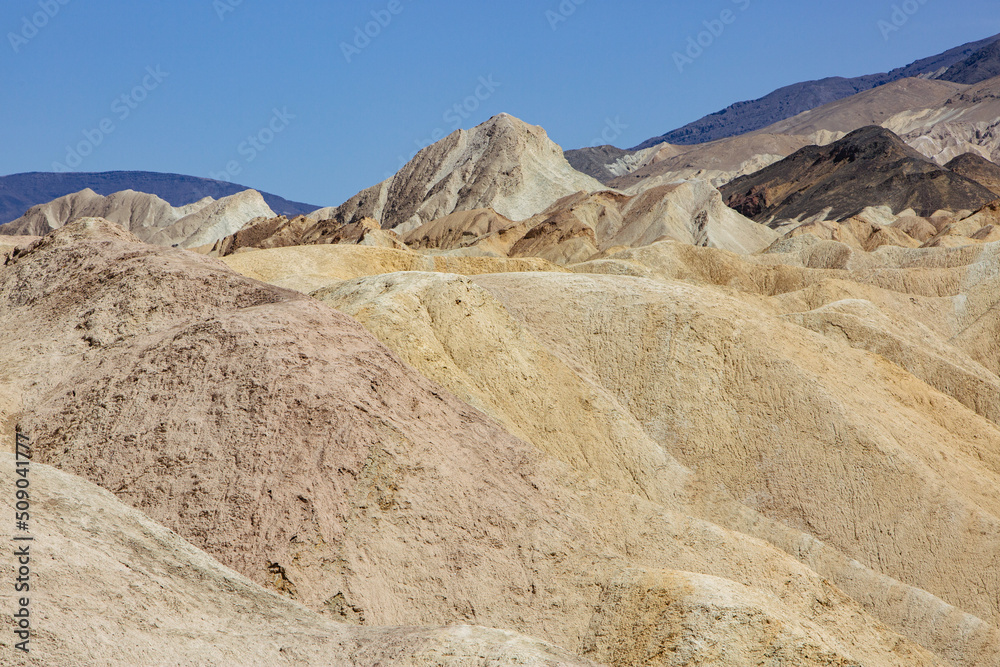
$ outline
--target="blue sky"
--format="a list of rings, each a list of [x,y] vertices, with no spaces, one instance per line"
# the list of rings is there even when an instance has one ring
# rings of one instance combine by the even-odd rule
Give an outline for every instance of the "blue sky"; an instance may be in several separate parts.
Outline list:
[[[995,0],[842,0],[835,2],[716,0],[695,3],[589,0],[483,1],[369,0],[354,2],[235,0],[5,0],[0,7],[0,80],[2,84],[0,173],[53,170],[56,162],[77,171],[146,170],[219,177],[316,205],[335,205],[396,171],[420,146],[458,126],[470,128],[502,110],[543,127],[558,144],[570,149],[609,139],[618,146],[631,146],[743,99],[754,99],[788,83],[834,75],[851,76],[887,70],[1000,31]],[[715,31],[700,54],[679,66],[675,56],[704,30]],[[878,23],[891,21],[895,10],[899,29],[885,34]]]

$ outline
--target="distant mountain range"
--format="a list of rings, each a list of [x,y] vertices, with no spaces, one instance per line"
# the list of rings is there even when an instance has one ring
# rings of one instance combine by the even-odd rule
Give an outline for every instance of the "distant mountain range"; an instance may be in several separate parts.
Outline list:
[[[949,81],[964,84],[975,84],[996,76],[1000,75],[1000,42],[994,42],[974,53],[968,58],[953,66],[940,78]]]
[[[631,150],[640,150],[665,142],[683,145],[698,144],[755,131],[803,112],[900,79],[913,77],[941,79],[966,84],[977,83],[1000,73],[1000,34],[986,39],[966,44],[886,73],[880,73],[851,78],[833,77],[793,84],[779,89],[757,100],[739,102],[668,133],[646,140]],[[571,164],[576,161],[570,157]]]
[[[106,196],[118,192],[129,190],[156,195],[175,207],[185,206],[206,198],[221,199],[252,188],[243,185],[177,174],[133,171],[115,171],[100,173],[56,173],[34,172],[0,177],[0,225],[22,217],[30,208],[88,188],[98,194]],[[275,213],[292,217],[309,213],[321,207],[287,200],[276,195],[260,192],[264,200]]]

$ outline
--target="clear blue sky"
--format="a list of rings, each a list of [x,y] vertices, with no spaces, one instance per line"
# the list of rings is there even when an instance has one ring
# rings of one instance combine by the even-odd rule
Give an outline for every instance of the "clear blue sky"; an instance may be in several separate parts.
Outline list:
[[[0,5],[0,78],[2,82],[0,174],[53,170],[53,163],[67,163],[67,146],[85,146],[75,171],[148,170],[216,177],[234,165],[233,181],[316,205],[336,205],[393,172],[437,131],[473,126],[502,110],[545,128],[555,141],[568,149],[592,144],[606,129],[616,145],[629,147],[738,101],[759,97],[785,84],[832,75],[851,76],[887,70],[1000,31],[996,0],[907,0],[913,15],[885,40],[877,22],[890,20],[900,1],[713,0],[705,2],[574,0],[561,0],[505,1],[364,0],[353,2],[234,0],[5,0]],[[728,9],[728,22],[699,57],[679,71],[673,56]],[[375,18],[388,25],[366,27],[378,35],[345,56],[343,46]],[[607,119],[626,127],[607,129]]]

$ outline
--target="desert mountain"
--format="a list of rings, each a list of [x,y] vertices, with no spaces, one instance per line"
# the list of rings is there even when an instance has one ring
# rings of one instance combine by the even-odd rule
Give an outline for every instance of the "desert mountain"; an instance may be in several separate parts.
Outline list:
[[[489,208],[510,219],[521,220],[536,214],[560,198],[578,191],[592,191],[604,188],[598,181],[574,170],[566,160],[560,148],[550,140],[542,128],[529,125],[507,114],[501,114],[469,131],[460,130],[421,151],[395,176],[360,193],[336,209],[330,217],[342,223],[356,222],[365,216],[379,220],[384,228],[406,233],[425,223],[458,211]]]
[[[18,664],[403,665],[938,667],[996,667],[1000,660],[1000,76],[967,86],[938,77],[988,71],[995,45],[915,63],[904,77],[751,132],[697,145],[661,144],[635,152],[606,147],[566,155],[617,189],[577,172],[543,130],[504,114],[425,148],[396,175],[337,207],[284,215],[253,190],[176,206],[153,193],[80,190],[35,207],[0,233],[0,450],[12,450],[16,433],[32,441],[33,654]],[[0,478],[15,478],[11,453],[0,451]],[[0,577],[14,578],[15,560],[0,560]],[[11,617],[0,651],[12,651]]]
[[[784,158],[807,145],[827,143],[842,137],[834,133],[818,132],[811,136],[801,135],[756,133],[727,138],[703,144],[688,146],[675,146],[667,144],[645,151],[642,163],[634,165],[635,169],[610,181],[610,186],[633,192],[680,179],[704,179],[718,187],[740,176],[751,174]]]
[[[9,396],[5,423],[19,423],[41,460],[95,482],[253,581],[334,619],[366,626],[472,624],[521,631],[603,664],[754,664],[775,658],[795,665],[986,665],[997,657],[992,600],[974,590],[983,575],[994,581],[997,540],[995,425],[971,408],[865,349],[805,328],[782,314],[813,310],[794,289],[819,288],[830,275],[852,282],[850,271],[804,269],[800,255],[772,255],[785,269],[717,250],[664,242],[579,267],[587,273],[495,273],[469,281],[404,274],[332,282],[322,297],[363,318],[369,328],[314,299],[238,276],[218,261],[182,250],[147,246],[112,222],[81,219],[14,253],[0,270],[0,339],[6,352],[1,396]],[[978,346],[989,277],[969,254],[949,256],[950,284],[966,296],[960,322],[980,322],[947,349],[979,359],[985,374],[999,368],[988,347]],[[868,290],[874,302],[923,314],[943,312],[937,303]],[[328,244],[305,248],[318,254],[379,257],[390,249]],[[262,266],[293,248],[239,253],[228,259]],[[677,278],[702,267],[728,287]],[[521,638],[520,645],[553,656],[559,651]],[[385,347],[369,332],[381,332],[397,352]],[[284,271],[311,270],[295,260]]]
[[[984,131],[983,121],[995,120],[996,105],[989,102],[992,83],[981,84],[983,91],[966,94],[968,87],[946,81],[915,78],[906,78],[812,109],[758,131],[692,146],[661,145],[617,158],[617,162],[603,166],[606,172],[614,171],[615,177],[604,180],[614,187],[629,188],[655,177],[674,178],[704,177],[721,186],[734,178],[751,173],[808,145],[826,145],[859,128],[870,125],[882,125],[899,133],[905,133],[911,145],[933,158],[943,155],[948,149],[934,149],[934,143],[920,137],[940,122],[952,132],[966,135],[963,146],[970,141],[982,143],[988,152],[989,131]],[[586,158],[568,150],[578,161]],[[977,145],[973,149],[989,154]],[[588,158],[599,162],[599,155]],[[949,155],[941,164],[955,155]]]
[[[637,195],[623,196],[608,192],[570,195],[528,222],[529,231],[511,247],[512,256],[540,256],[562,264],[571,262],[568,257],[552,256],[552,249],[560,253],[559,244],[545,245],[543,241],[557,230],[584,228],[592,233],[595,251],[604,252],[617,247],[637,247],[668,239],[699,246],[720,248],[739,253],[752,253],[764,249],[775,239],[770,230],[743,217],[728,212],[717,190],[704,181],[690,180],[650,188]],[[597,252],[578,254],[579,262],[593,258]]]
[[[285,247],[263,250],[248,250],[225,257],[223,262],[241,275],[277,286],[307,293],[311,293],[337,282],[363,276],[371,276],[397,272],[438,272],[462,275],[478,275],[494,273],[541,272],[567,272],[566,268],[540,258],[510,258],[487,255],[483,253],[417,252],[407,249],[362,246],[355,244],[324,244],[305,246]]]
[[[974,53],[967,59],[952,66],[940,77],[945,80],[965,84],[976,84],[980,82],[1000,75],[1000,42],[993,42]]]
[[[946,82],[915,79],[902,80],[804,113],[766,128],[761,132],[797,135],[820,132],[846,133],[867,125],[878,124],[898,134],[915,149],[942,165],[964,152],[975,152],[989,159],[996,159],[1000,154],[1000,134],[997,130],[1000,116],[1000,78],[994,78],[970,87]]]
[[[511,230],[508,235],[512,238],[512,243],[518,239],[513,238],[518,223],[498,214],[491,209],[477,209],[475,210],[457,212],[427,223],[406,234],[404,239],[408,246],[417,249],[453,250],[474,245],[486,237],[496,238],[502,233]]]
[[[340,207],[320,209],[305,217],[260,219],[197,251],[222,257],[247,250],[325,244],[364,244],[397,249],[514,258],[540,258],[562,265],[589,260],[615,247],[634,247],[665,239],[745,253],[760,251],[776,239],[777,235],[725,206],[718,191],[705,180],[643,181],[643,187],[628,195],[605,189],[600,183],[573,170],[542,130],[503,114],[467,133],[459,132],[425,149],[395,177],[362,193]],[[361,215],[363,211],[390,217],[381,219]],[[716,150],[717,160],[726,160],[726,150]],[[451,187],[471,178],[473,186]],[[514,209],[518,215],[502,213]]]
[[[975,152],[995,162],[1000,159],[1000,76],[964,89],[942,107],[914,110],[898,114],[885,123],[886,127],[896,132],[920,152],[942,164],[966,152]]]
[[[151,242],[161,245],[172,245],[171,239],[183,239],[175,242],[184,247],[195,247],[215,242],[241,229],[253,220],[263,218],[272,218],[276,215],[266,204],[260,194],[252,189],[220,200],[211,202],[177,221],[152,238]]]
[[[0,224],[16,220],[32,207],[87,189],[105,196],[128,190],[156,195],[174,207],[182,207],[207,198],[220,199],[251,189],[237,184],[176,174],[150,172],[116,171],[100,173],[53,173],[31,172],[0,177]],[[278,214],[293,217],[314,211],[317,206],[290,201],[263,191],[262,196],[270,208]]]
[[[31,208],[21,218],[0,227],[0,233],[15,235],[44,235],[77,218],[99,216],[121,225],[126,229],[138,231],[148,228],[157,228],[171,224],[192,210],[208,204],[212,200],[208,199],[191,205],[192,209],[178,209],[156,196],[132,191],[124,191],[104,197],[89,189],[85,189]]]
[[[565,150],[564,154],[567,160],[574,169],[580,172],[592,176],[604,183],[618,176],[610,168],[615,162],[634,154],[630,151],[607,145],[584,149]]]
[[[31,208],[22,218],[0,227],[0,234],[23,235],[43,235],[78,218],[99,217],[113,221],[147,242],[160,245],[198,246],[213,242],[235,232],[255,218],[272,218],[276,215],[267,205],[260,193],[250,190],[229,196],[217,201],[207,198],[183,207],[174,207],[155,195],[131,191],[118,192],[105,197],[88,189]]]
[[[258,221],[210,246],[196,249],[206,254],[225,256],[255,248],[263,249],[305,245],[354,244],[427,252],[448,251],[474,256],[541,258],[562,265],[589,260],[612,248],[642,246],[664,238],[746,254],[762,250],[777,238],[777,233],[746,218],[724,205],[719,192],[705,181],[691,180],[647,188],[633,197],[612,191],[581,192],[563,197],[538,214],[517,223],[489,209],[462,210],[431,221],[401,235],[382,229],[369,217],[350,223],[301,217],[291,221],[284,218]]]
[[[953,172],[979,183],[996,194],[1000,199],[1000,165],[986,159],[975,153],[965,153],[948,162],[945,167]]]
[[[906,78],[815,108],[769,126],[760,132],[770,134],[807,135],[821,131],[848,133],[865,126],[883,124],[898,114],[920,109],[941,108],[966,88],[962,85],[945,81],[914,78]]]
[[[405,248],[395,232],[382,229],[378,222],[370,218],[364,218],[356,222],[343,224],[331,219],[313,219],[304,215],[290,220],[283,216],[273,218],[261,219],[248,224],[239,230],[211,244],[190,248],[196,252],[222,257],[248,249],[259,249],[324,244],[354,244],[396,248]]]
[[[996,625],[1000,607],[992,593],[1000,572],[993,544],[1000,536],[994,487],[999,472],[1000,360],[995,342],[998,244],[952,249],[881,248],[873,253],[806,236],[776,243],[770,252],[747,257],[671,241],[623,251],[560,271],[506,274],[498,264],[488,274],[367,273],[352,281],[344,271],[346,256],[366,272],[384,257],[380,249],[329,245],[309,247],[309,263],[289,248],[242,253],[226,259],[229,266],[277,276],[287,285],[297,272],[319,285],[325,264],[328,284],[313,295],[357,318],[408,363],[549,456],[663,503],[751,535],[798,557],[893,628],[954,664],[989,665],[999,659]],[[637,626],[631,605],[650,609],[633,587],[670,580],[646,573],[613,582],[615,607],[599,616],[622,628],[668,631],[654,619]],[[660,487],[661,476],[678,474],[690,479],[685,488],[724,489],[742,502],[736,505],[696,494],[700,509],[661,494],[676,494],[676,480]],[[617,644],[614,664],[644,664],[654,643]],[[653,462],[657,450],[644,439],[649,437],[685,467]],[[679,651],[674,665],[699,656]],[[370,265],[358,264],[359,252],[371,255]],[[730,654],[720,664],[745,664]],[[974,467],[958,475],[949,465]],[[615,443],[610,449],[592,449],[600,442]],[[765,397],[755,387],[773,388]],[[458,273],[452,265],[436,271]]]
[[[727,145],[721,139],[757,132],[773,135],[814,135],[817,131],[850,132],[865,125],[882,124],[894,114],[926,108],[939,107],[964,84],[979,83],[1000,73],[993,71],[1000,43],[999,36],[968,44],[888,73],[852,79],[831,78],[783,88],[757,101],[739,103],[674,132],[649,140],[630,150],[606,146],[567,151],[566,155],[576,169],[619,188],[626,175],[682,152],[678,148],[689,145]],[[664,173],[693,169],[714,170],[697,159],[697,153],[691,153],[685,167],[662,165],[652,175]],[[770,154],[785,157],[794,151],[782,153],[778,142],[774,148],[745,156],[740,162]],[[741,175],[730,168],[712,177],[725,179]],[[815,139],[800,144],[826,143]],[[809,112],[822,108],[822,113]]]
[[[833,77],[790,85],[779,89],[757,100],[737,103],[676,130],[643,142],[634,151],[665,142],[676,144],[696,144],[754,131],[806,111],[900,79],[915,77],[936,78],[946,73],[950,67],[962,62],[980,50],[1000,40],[1000,34],[986,39],[966,44],[937,55],[885,73],[852,78]],[[977,83],[988,77],[983,76],[975,80],[962,81],[966,83]],[[952,70],[953,77],[968,69]]]
[[[827,218],[842,219],[855,214],[870,206],[888,206],[894,213],[912,208],[918,215],[929,216],[938,210],[973,211],[996,199],[996,195],[981,185],[931,162],[908,146],[892,132],[878,126],[870,126],[856,131],[827,147],[811,146],[802,149],[791,156],[754,174],[736,179],[723,187],[722,192],[727,204],[749,217],[761,222],[816,216],[829,210]]]
[[[563,153],[573,168],[606,184],[610,184],[614,179],[634,171],[650,161],[657,155],[661,155],[672,150],[676,151],[679,147],[673,147],[668,144],[661,144],[656,146],[636,151],[627,150],[605,145],[591,148],[568,150]]]

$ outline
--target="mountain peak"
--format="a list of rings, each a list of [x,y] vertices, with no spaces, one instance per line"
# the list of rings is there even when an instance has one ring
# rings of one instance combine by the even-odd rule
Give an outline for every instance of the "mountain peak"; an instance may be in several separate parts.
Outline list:
[[[909,146],[895,133],[881,126],[870,125],[852,131],[840,140],[831,145],[833,160],[840,161],[845,159],[852,160],[880,160],[910,158],[923,161],[923,156]]]
[[[545,129],[540,126],[530,124],[512,115],[505,113],[499,113],[486,121],[468,130],[461,130],[462,135],[479,138],[483,137],[490,140],[499,137],[508,137],[527,142],[536,141],[542,144],[556,146],[550,140]],[[561,147],[555,147],[561,151]]]
[[[459,131],[423,149],[394,176],[358,194],[336,209],[333,215],[339,222],[348,224],[367,216],[379,220],[384,228],[404,233],[432,220],[460,211],[490,208],[511,220],[523,220],[546,208],[559,199],[576,192],[606,189],[600,182],[573,169],[567,161],[560,147],[551,141],[544,130],[503,112],[470,129]]]

